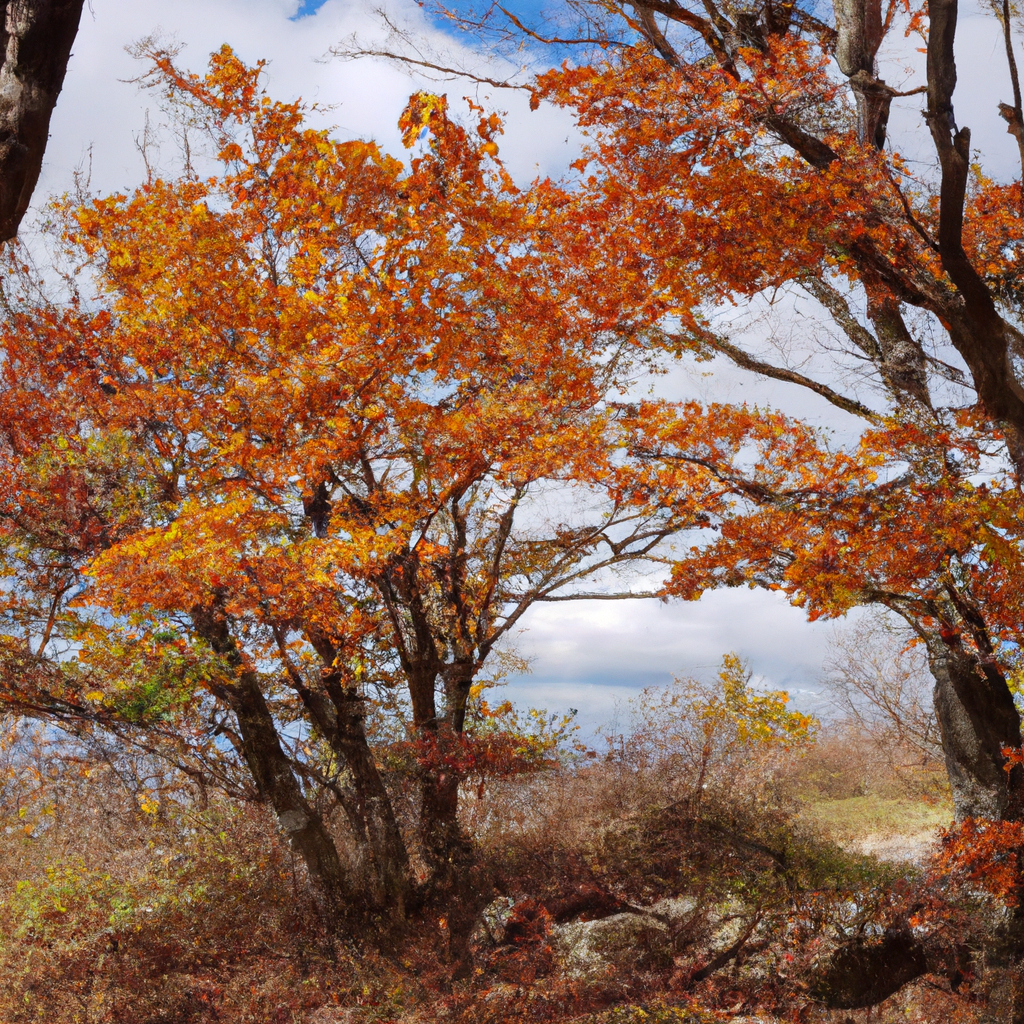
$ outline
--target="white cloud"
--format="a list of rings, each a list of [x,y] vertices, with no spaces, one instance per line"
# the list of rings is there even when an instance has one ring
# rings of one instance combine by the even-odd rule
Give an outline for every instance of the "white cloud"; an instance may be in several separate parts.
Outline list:
[[[748,661],[761,686],[789,689],[798,708],[813,711],[821,707],[818,682],[836,624],[829,622],[808,623],[804,613],[788,604],[782,595],[745,589],[711,592],[697,602],[621,601],[580,601],[536,606],[524,619],[525,631],[516,638],[515,650],[531,660],[531,675],[511,679],[502,694],[518,703],[558,711],[576,707],[585,733],[610,720],[616,707],[645,687],[667,685],[675,675],[713,680],[724,653],[735,652]]]
[[[319,115],[319,123],[334,126],[341,138],[372,138],[397,156],[403,151],[395,123],[410,93],[421,87],[448,94],[453,103],[462,110],[461,97],[467,94],[510,112],[508,134],[501,147],[513,173],[521,180],[563,167],[571,150],[565,139],[574,135],[568,115],[548,109],[530,113],[526,96],[499,90],[484,90],[463,82],[426,83],[387,63],[373,60],[319,62],[331,46],[355,34],[367,42],[381,37],[381,25],[372,3],[329,0],[313,15],[293,20],[298,0],[94,0],[84,13],[64,87],[52,120],[50,141],[36,203],[70,186],[74,168],[91,164],[93,188],[104,192],[133,186],[144,172],[134,140],[143,127],[148,107],[156,118],[155,99],[131,82],[145,69],[124,48],[149,35],[187,46],[178,62],[194,71],[204,71],[208,54],[228,42],[246,63],[269,59],[268,82],[272,96],[290,100],[300,96],[306,101],[336,108]],[[414,31],[445,41],[412,0],[404,0],[393,12],[396,19],[408,22]]]

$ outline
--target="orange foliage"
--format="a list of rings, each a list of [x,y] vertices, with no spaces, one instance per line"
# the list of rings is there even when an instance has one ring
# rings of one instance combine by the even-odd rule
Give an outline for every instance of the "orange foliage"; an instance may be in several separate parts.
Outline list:
[[[459,779],[543,767],[547,752],[499,715],[464,738],[475,680],[496,646],[535,601],[574,596],[609,570],[657,560],[661,541],[726,511],[724,483],[698,464],[658,467],[632,443],[649,415],[620,400],[648,356],[645,331],[663,312],[623,247],[619,273],[593,254],[621,241],[609,227],[580,218],[577,196],[546,181],[518,189],[496,157],[497,117],[482,117],[474,132],[451,120],[444,97],[416,94],[400,120],[405,144],[417,148],[407,166],[364,142],[338,142],[304,125],[301,105],[275,102],[262,91],[259,74],[224,48],[203,77],[180,72],[165,53],[154,51],[152,82],[202,124],[218,147],[220,174],[150,180],[131,192],[55,208],[71,294],[53,301],[10,252],[0,414],[5,474],[0,482],[0,523],[7,620],[3,698],[13,706],[57,721],[92,724],[153,745],[199,778],[270,801],[283,822],[317,822],[312,800],[339,800],[355,833],[364,837],[409,885],[413,873],[379,771],[389,771],[386,745],[422,789],[421,844],[454,843]],[[718,424],[719,411],[693,408],[681,413],[733,455],[747,435]],[[331,842],[321,827],[310,863],[322,863]],[[562,519],[557,504],[568,496],[579,506]],[[757,425],[756,415],[735,410],[737,424]]]
[[[1019,822],[1001,822],[966,819],[943,833],[941,850],[932,867],[935,880],[942,879],[948,884],[973,886],[991,895],[1007,906],[1015,906],[1019,904],[1023,880],[1021,854],[1024,850],[1024,826]]]

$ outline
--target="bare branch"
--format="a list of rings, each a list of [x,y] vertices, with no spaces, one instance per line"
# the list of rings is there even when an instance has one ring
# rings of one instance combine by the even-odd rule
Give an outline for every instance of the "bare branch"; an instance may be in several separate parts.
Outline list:
[[[610,601],[648,599],[660,599],[664,596],[663,591],[657,591],[602,593],[580,593],[564,595],[554,594],[547,596],[538,596],[536,601],[548,603],[570,601],[591,600]]]
[[[547,45],[625,45],[622,42],[603,38],[585,37],[573,38],[545,37],[524,25],[518,17],[504,7],[499,4],[497,8],[509,19],[516,28],[530,38]]]
[[[998,107],[1000,116],[1008,123],[1007,132],[1015,137],[1018,147],[1022,169],[1024,173],[1024,112],[1022,112],[1022,99],[1018,68],[1012,43],[1011,10],[1010,0],[989,0],[989,4],[1001,27],[1013,94],[1013,104],[999,103]]]
[[[859,402],[842,395],[826,385],[816,381],[796,371],[770,364],[756,358],[725,339],[709,332],[701,337],[710,347],[727,356],[739,367],[771,378],[798,385],[814,392],[844,411],[873,422],[878,422],[880,416]]]
[[[379,58],[427,69],[452,78],[460,78],[497,88],[533,92],[532,87],[507,80],[503,81],[456,68],[382,49],[344,49],[339,46],[328,50],[331,55],[344,60],[353,60],[368,57]]]

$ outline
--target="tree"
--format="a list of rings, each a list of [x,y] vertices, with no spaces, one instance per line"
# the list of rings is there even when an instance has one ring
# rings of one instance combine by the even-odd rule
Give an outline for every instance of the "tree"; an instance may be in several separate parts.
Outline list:
[[[658,324],[665,352],[725,357],[746,370],[805,388],[867,424],[860,453],[830,453],[825,436],[813,437],[793,422],[780,427],[780,449],[767,475],[721,457],[683,426],[651,429],[648,455],[703,464],[734,484],[737,502],[711,548],[679,562],[669,592],[694,598],[707,586],[742,583],[783,589],[815,615],[837,615],[858,604],[880,604],[905,618],[925,645],[936,684],[936,705],[958,816],[1019,817],[1024,779],[1001,752],[1021,744],[1020,724],[1008,681],[1019,649],[1017,491],[1024,465],[1019,268],[1022,196],[1020,182],[1001,184],[970,164],[970,132],[954,122],[956,2],[930,3],[927,12],[896,2],[848,0],[836,4],[832,23],[799,4],[643,1],[626,6],[569,2],[551,15],[558,28],[528,23],[499,5],[479,19],[450,8],[445,12],[494,41],[553,45],[571,59],[520,87],[573,110],[591,142],[580,161],[579,187],[591,200],[587,216],[618,227],[642,262],[652,301],[669,315]],[[715,325],[722,304],[770,305],[781,295],[814,309],[820,325],[788,362],[732,339]],[[915,172],[893,147],[886,128],[892,103],[922,94],[936,162],[930,171]],[[884,39],[900,30],[926,37],[924,81],[901,92],[879,77],[876,59]],[[1000,8],[1015,104],[1000,105],[1010,131],[1020,138],[1020,93],[1007,9]],[[819,358],[817,374],[799,365],[809,353]]]
[[[931,701],[932,680],[925,653],[906,630],[893,630],[893,623],[880,615],[874,615],[835,635],[825,667],[830,700],[848,728],[852,728],[871,744],[892,777],[905,778],[910,788],[922,793],[931,788],[943,769],[941,741]]]
[[[692,599],[711,587],[749,585],[784,591],[813,617],[837,616],[858,605],[880,605],[906,620],[927,653],[943,750],[966,848],[974,818],[1007,822],[1010,837],[1024,813],[1020,717],[1013,696],[1021,646],[1020,483],[1024,466],[1020,306],[1021,181],[1002,184],[972,162],[970,131],[954,120],[956,0],[922,6],[876,0],[836,0],[833,19],[799,3],[639,0],[628,5],[569,1],[541,20],[495,4],[482,15],[439,3],[440,11],[508,52],[528,46],[543,67],[543,45],[565,58],[560,67],[502,84],[572,109],[590,142],[576,165],[588,217],[616,227],[640,259],[652,302],[666,314],[648,335],[666,354],[729,359],[743,369],[810,390],[864,425],[859,444],[836,450],[826,434],[772,411],[722,412],[734,425],[708,434],[692,431],[692,409],[641,408],[632,453],[657,465],[700,465],[730,489],[732,502],[725,515],[711,514],[702,525],[714,532],[677,560],[665,593]],[[929,968],[922,943],[903,933],[837,954],[817,989],[837,1007],[873,1004]],[[771,310],[779,297],[814,307],[819,325],[792,353],[752,348],[716,328],[723,305]],[[922,94],[935,163],[923,172],[904,160],[887,135],[891,104]],[[901,29],[926,41],[924,78],[901,91],[883,81],[876,62],[883,41]],[[1024,125],[1009,5],[992,5],[1003,33],[1013,102],[998,107],[1019,145]],[[997,955],[1018,966],[1024,951],[1020,913],[1010,911]],[[446,75],[462,72],[440,57],[414,62]]]
[[[51,115],[62,87],[74,39],[77,33],[84,0],[7,0],[3,5],[3,51],[0,55],[0,242],[15,238],[37,182],[47,142]]]
[[[9,259],[0,421],[5,469],[0,500],[5,588],[0,696],[9,707],[75,729],[104,729],[169,758],[203,785],[229,786],[269,803],[320,894],[326,916],[340,927],[366,915],[393,924],[427,900],[458,906],[471,858],[458,824],[459,783],[471,773],[529,771],[544,750],[494,726],[467,735],[469,704],[485,663],[534,602],[578,598],[589,580],[600,598],[641,596],[608,573],[656,563],[664,540],[715,512],[724,488],[699,466],[659,467],[629,455],[636,410],[616,400],[646,358],[646,285],[627,272],[612,282],[594,257],[605,228],[579,225],[570,195],[545,181],[520,191],[496,162],[498,119],[481,115],[475,134],[451,121],[442,97],[415,95],[400,122],[408,145],[424,144],[408,168],[364,142],[339,143],[304,125],[301,105],[273,102],[260,88],[261,67],[247,68],[225,47],[203,78],[180,72],[165,52],[153,51],[150,83],[210,135],[224,170],[216,177],[149,181],[133,192],[55,209],[70,292],[50,301],[15,251]],[[415,783],[419,807],[411,832],[395,806],[403,771]],[[329,824],[337,808],[356,856],[342,857]]]

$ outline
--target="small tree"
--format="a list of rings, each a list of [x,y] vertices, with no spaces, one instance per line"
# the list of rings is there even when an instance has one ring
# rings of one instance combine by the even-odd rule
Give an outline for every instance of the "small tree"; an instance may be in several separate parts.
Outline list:
[[[933,681],[928,670],[927,654],[912,633],[896,628],[893,622],[876,615],[862,620],[852,627],[836,632],[825,667],[825,681],[842,724],[850,727],[868,742],[891,776],[904,780],[911,790],[928,791],[937,779],[944,778],[941,738],[931,699]]]
[[[789,708],[789,694],[780,690],[761,692],[751,687],[752,673],[738,654],[725,654],[715,684],[710,685],[691,679],[677,678],[670,687],[645,689],[630,705],[634,724],[627,740],[623,738],[623,755],[631,762],[654,772],[665,782],[671,781],[678,794],[676,803],[696,817],[707,794],[727,793],[733,788],[761,795],[780,764],[780,755],[787,757],[813,743],[819,724],[813,717]]]

